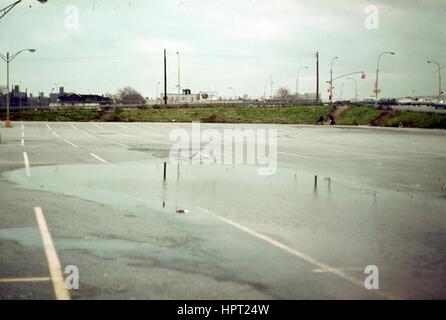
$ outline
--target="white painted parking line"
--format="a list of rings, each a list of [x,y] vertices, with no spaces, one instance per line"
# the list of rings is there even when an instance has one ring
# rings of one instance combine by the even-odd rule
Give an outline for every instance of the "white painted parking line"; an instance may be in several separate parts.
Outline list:
[[[71,145],[72,145],[72,146],[77,148],[79,146],[73,143],[67,139],[63,139],[65,142]]]
[[[130,148],[130,146],[120,143],[110,140],[106,139],[104,140],[106,141],[113,144],[119,145],[125,148]]]
[[[25,128],[23,122],[21,125],[23,131]]]
[[[300,155],[291,153],[283,152],[278,151],[277,153],[279,154],[295,157],[306,159],[316,160],[321,161],[326,161],[329,159],[321,159],[309,156]]]
[[[26,173],[28,177],[32,177],[31,176],[30,164],[28,156],[26,152],[23,152],[24,161],[25,165]]]
[[[41,235],[47,260],[52,281],[55,295],[57,300],[70,300],[70,296],[67,289],[65,287],[61,269],[61,265],[54,246],[42,209],[38,207],[34,208],[37,221]]]
[[[25,144],[23,137],[21,140],[21,145],[22,147],[26,145]]]
[[[72,146],[77,148],[78,146],[67,139],[63,138],[58,134],[54,131],[52,129],[48,124],[48,123],[46,124],[48,128],[55,137],[63,139],[64,141]],[[72,127],[76,129],[77,129],[72,123],[71,125]]]
[[[130,137],[136,137],[133,135],[131,135],[118,132],[114,131],[111,131],[114,133],[121,136]]]
[[[134,135],[131,135],[123,133],[117,132],[116,131],[109,129],[111,128],[106,128],[95,123],[93,123],[93,125],[101,129],[109,130],[111,132],[117,135],[128,137],[132,137]]]
[[[136,137],[133,135],[127,134],[118,132],[110,129],[111,128],[106,128],[98,125],[95,123],[93,123],[93,125],[101,129],[104,129],[109,131],[117,135],[127,137]]]
[[[23,131],[22,133],[22,139],[26,138],[25,137],[25,133]]]
[[[119,145],[125,148],[129,149],[130,147],[127,145],[120,143],[107,139],[104,138],[97,135],[94,135],[89,133],[82,129],[80,129],[76,127],[76,129],[80,130],[83,134],[88,136],[91,137],[95,137],[99,139],[101,139],[113,144]],[[101,128],[103,127],[98,127]]]
[[[385,150],[392,152],[398,151],[396,152],[410,153],[419,154],[417,155],[423,154],[432,156],[445,157],[446,157],[446,154],[440,153],[425,152],[419,151],[414,151],[401,149],[393,148],[388,148],[380,147],[380,149]]]
[[[109,165],[114,166],[114,165],[105,160],[98,156],[93,153],[91,153],[89,154],[98,160]]]
[[[315,266],[319,269],[323,270],[327,272],[335,275],[351,283],[364,289],[365,291],[364,282],[351,276],[347,274],[341,270],[330,266],[308,255],[290,247],[280,242],[244,226],[227,218],[225,218],[209,210],[204,208],[199,207],[197,208],[209,214],[215,216],[219,220],[236,228],[248,234],[264,241],[272,245]],[[380,290],[377,290],[372,292],[387,299],[396,299],[395,297]]]
[[[119,127],[127,129],[131,129],[127,126],[118,124]]]
[[[105,129],[105,128],[95,123],[91,123],[96,127],[101,129]]]
[[[77,130],[79,130],[79,128],[77,128],[74,124],[70,124],[71,127]]]

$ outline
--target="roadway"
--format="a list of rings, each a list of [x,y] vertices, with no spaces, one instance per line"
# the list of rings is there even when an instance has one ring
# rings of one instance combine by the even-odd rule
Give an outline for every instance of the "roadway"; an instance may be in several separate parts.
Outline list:
[[[0,146],[0,299],[221,299],[446,299],[446,218],[444,211],[446,200],[446,131],[437,130],[279,125],[246,125],[210,124],[202,126],[222,132],[223,128],[275,128],[278,133],[278,170],[273,176],[259,176],[256,167],[247,165],[185,164],[178,165],[167,163],[167,181],[163,183],[163,164],[170,151],[169,133],[176,128],[191,129],[191,124],[155,123],[74,123],[16,122],[13,129],[0,128],[3,142]],[[78,290],[65,290],[60,275],[69,264],[77,266],[80,274]],[[363,283],[367,265],[377,265],[380,273],[380,290],[365,290]],[[177,208],[187,208],[185,215],[176,213]],[[318,175],[318,189],[314,188],[314,175]]]

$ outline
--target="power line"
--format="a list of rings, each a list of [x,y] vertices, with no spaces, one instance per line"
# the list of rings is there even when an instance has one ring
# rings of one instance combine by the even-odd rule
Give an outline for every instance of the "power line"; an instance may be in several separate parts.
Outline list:
[[[149,53],[140,52],[138,53],[128,53],[114,54],[102,55],[80,56],[64,56],[44,57],[22,58],[18,58],[17,61],[26,62],[48,62],[85,60],[106,59],[133,58],[138,57],[142,59],[153,58],[159,57],[158,53],[151,52]],[[230,57],[237,58],[245,58],[249,59],[254,58],[269,58],[288,57],[292,58],[296,57],[296,54],[289,54],[285,53],[275,54],[261,54],[239,53],[208,53],[188,52],[184,52],[183,55],[191,57],[216,57],[226,58]],[[311,57],[315,54],[301,54],[300,57]]]

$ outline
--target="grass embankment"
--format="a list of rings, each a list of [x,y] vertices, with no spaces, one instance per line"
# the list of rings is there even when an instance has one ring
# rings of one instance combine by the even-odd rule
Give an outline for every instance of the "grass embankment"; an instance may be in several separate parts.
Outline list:
[[[446,129],[446,114],[430,113],[408,111],[406,112],[399,112],[391,117],[383,117],[381,125],[387,127],[394,127],[401,126],[405,127],[426,128],[437,128]]]
[[[341,113],[340,117],[337,120],[337,124],[342,125],[369,125],[374,120],[380,117],[382,111],[373,108],[367,107],[350,107]]]
[[[446,129],[446,114],[428,112],[412,111],[405,111],[385,109],[382,110],[369,107],[350,107],[340,114],[339,118],[337,119],[337,123],[341,125],[366,125],[386,127],[400,127],[423,128],[437,128]]]
[[[118,122],[185,122],[200,121],[210,123],[274,123],[297,124],[313,124],[318,120],[320,116],[327,117],[330,111],[330,107],[316,106],[299,106],[295,107],[251,107],[247,108],[239,107],[175,108],[120,109],[112,109],[107,111],[93,110],[66,109],[33,111],[23,111],[21,119],[28,121],[96,121],[109,122],[113,121]],[[20,120],[20,113],[12,113],[10,117],[14,120]]]
[[[11,120],[38,121],[77,121],[81,122],[94,121],[100,121],[101,116],[101,112],[96,110],[82,109],[68,109],[64,110],[31,110],[23,111],[22,113],[18,112],[11,112]],[[3,113],[1,118],[4,118]]]
[[[12,121],[22,119],[26,121],[71,121],[128,122],[184,122],[201,121],[207,123],[262,123],[285,124],[314,124],[322,116],[326,120],[331,110],[329,106],[289,106],[287,107],[210,107],[188,108],[158,108],[136,109],[122,109],[118,108],[106,110],[69,109],[47,110],[35,110],[23,111],[20,116],[20,112],[11,112]],[[370,107],[355,106],[338,109],[335,113],[337,124],[342,125],[364,125],[394,127],[437,128],[446,129],[446,114],[409,111],[390,110],[386,109],[381,110]],[[5,115],[1,112],[0,117],[4,119]]]

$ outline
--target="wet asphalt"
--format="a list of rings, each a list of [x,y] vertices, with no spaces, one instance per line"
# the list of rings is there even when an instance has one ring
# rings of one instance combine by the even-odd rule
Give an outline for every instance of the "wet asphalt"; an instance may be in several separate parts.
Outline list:
[[[440,130],[367,128],[363,127],[323,127],[315,126],[202,124],[201,130],[213,129],[221,133],[226,129],[277,129],[277,169],[273,175],[259,175],[259,165],[215,163],[221,154],[190,153],[196,161],[189,163],[190,157],[177,155],[177,162],[168,160],[171,145],[169,136],[176,128],[191,132],[191,123],[124,123],[16,122],[13,129],[0,128],[3,142],[0,148],[0,299],[55,299],[48,263],[34,212],[35,207],[42,207],[62,268],[73,264],[79,268],[79,289],[68,291],[72,299],[442,299],[446,296],[446,132]],[[370,264],[379,268],[379,290],[368,290],[362,285],[367,276],[364,271]],[[23,151],[30,162],[29,177],[25,168]],[[163,181],[164,162],[167,162],[167,178]],[[177,209],[186,209],[187,213],[176,213]]]

